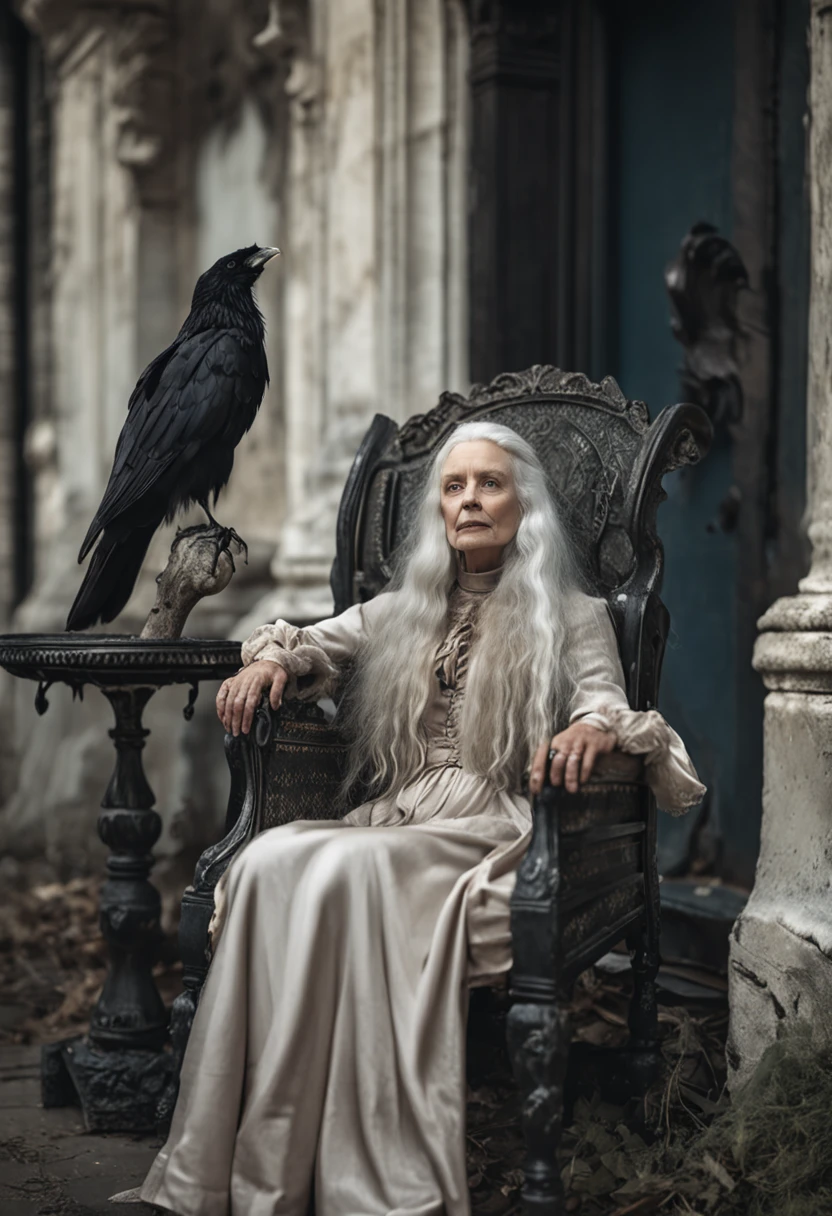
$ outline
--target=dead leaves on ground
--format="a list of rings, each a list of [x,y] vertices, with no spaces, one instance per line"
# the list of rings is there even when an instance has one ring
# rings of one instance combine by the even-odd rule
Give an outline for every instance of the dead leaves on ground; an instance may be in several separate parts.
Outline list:
[[[626,1107],[603,1102],[598,1094],[576,1100],[571,1125],[564,1130],[559,1157],[566,1196],[566,1210],[592,1216],[644,1216],[660,1210],[667,1216],[710,1216],[736,1184],[725,1165],[707,1154],[691,1159],[686,1147],[726,1104],[724,1050],[727,1021],[726,1009],[699,1014],[680,1007],[660,1010],[665,1075],[643,1102],[633,1101]],[[518,1119],[518,1099],[509,1075],[495,1075],[480,1089],[468,1092],[468,1170],[474,1216],[515,1216],[520,1212],[523,1148]],[[629,996],[626,982],[591,971],[579,978],[572,1004],[573,1038],[600,1047],[621,1047],[627,1039],[626,1020]]]
[[[579,1198],[572,1210],[606,1216],[637,1216],[658,1210],[682,1216],[715,1212],[721,1200],[733,1190],[736,1182],[722,1164],[707,1154],[690,1154],[688,1145],[726,1105],[724,1047],[727,1026],[727,1010],[696,1016],[684,1007],[660,1010],[665,1074],[641,1103],[618,1107],[602,1102],[597,1094],[590,1100],[577,1100],[571,1125],[564,1133],[560,1151],[565,1160],[561,1174],[568,1195]],[[640,1122],[643,1131],[633,1130]]]
[[[84,1030],[105,978],[108,952],[97,922],[100,879],[85,877],[63,883],[53,882],[28,888],[6,888],[0,914],[0,1001],[9,1014],[0,1027],[0,1040],[23,1044],[45,1042]],[[164,999],[169,1002],[179,989],[177,964],[159,966],[154,971]]]

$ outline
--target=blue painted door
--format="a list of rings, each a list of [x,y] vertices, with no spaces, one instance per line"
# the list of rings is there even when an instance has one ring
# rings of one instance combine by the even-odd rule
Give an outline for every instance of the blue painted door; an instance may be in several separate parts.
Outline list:
[[[653,413],[679,399],[678,369],[682,351],[671,335],[663,272],[692,223],[707,219],[730,239],[732,222],[732,134],[734,107],[734,11],[726,0],[641,0],[616,7],[612,37],[613,244],[617,270],[612,302],[613,368],[626,395],[647,401]],[[762,776],[761,713],[749,712],[741,682],[760,680],[742,657],[742,639],[738,639],[736,533],[722,531],[716,513],[733,482],[731,441],[723,432],[703,465],[667,477],[668,500],[659,510],[659,526],[667,554],[663,594],[673,625],[665,658],[660,707],[685,740],[709,793],[707,836],[717,844],[716,870],[750,886],[758,849]],[[791,363],[791,384],[778,403],[780,443],[775,454],[780,497],[790,505],[792,533],[803,488],[803,394],[800,388],[805,293],[800,255],[807,223],[800,209],[802,128],[800,124],[806,81],[802,0],[797,0],[786,16],[779,47],[783,80],[779,108],[781,154],[778,167],[780,195],[798,203],[780,218],[783,281],[794,296],[779,341],[780,366]],[[666,874],[683,870],[696,815],[679,820],[660,817],[660,866]],[[740,772],[738,753],[759,757]]]

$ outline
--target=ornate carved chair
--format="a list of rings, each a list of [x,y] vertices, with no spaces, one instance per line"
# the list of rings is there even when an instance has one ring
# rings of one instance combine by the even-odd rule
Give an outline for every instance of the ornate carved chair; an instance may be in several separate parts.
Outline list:
[[[468,398],[444,393],[437,407],[401,426],[377,414],[361,445],[344,490],[337,523],[337,554],[331,577],[336,613],[381,591],[390,576],[389,558],[411,525],[419,492],[434,451],[457,421],[485,418],[513,427],[533,445],[549,475],[553,492],[581,560],[588,591],[607,598],[615,621],[631,707],[644,710],[655,706],[669,616],[659,597],[664,553],[655,526],[664,473],[704,456],[710,439],[710,423],[698,406],[676,405],[663,410],[651,425],[646,405],[626,399],[611,377],[598,384],[551,367],[537,366],[474,388]],[[508,1048],[522,1100],[521,1119],[527,1146],[524,1197],[528,1212],[553,1215],[560,1210],[561,1185],[555,1159],[569,1040],[561,1003],[573,979],[623,938],[632,952],[634,989],[629,1020],[633,1063],[656,1051],[657,1034],[655,982],[659,959],[659,893],[656,860],[656,809],[636,758],[617,754],[602,758],[590,783],[574,796],[548,785],[533,803],[533,839],[518,873],[512,904],[513,968],[509,983]],[[294,701],[273,712],[263,703],[250,736],[225,739],[232,780],[225,838],[204,853],[183,902],[180,936],[185,990],[175,1004],[172,1022],[173,1049],[181,1056],[209,960],[207,932],[215,885],[239,849],[257,832],[298,819],[332,818],[347,811],[334,803],[347,748],[319,706]],[[175,1094],[170,1092],[159,1115],[169,1115]]]

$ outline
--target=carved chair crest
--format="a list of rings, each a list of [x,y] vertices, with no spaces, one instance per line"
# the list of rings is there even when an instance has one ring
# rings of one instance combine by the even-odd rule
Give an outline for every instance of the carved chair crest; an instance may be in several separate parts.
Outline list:
[[[433,454],[452,429],[461,422],[484,419],[509,426],[529,441],[541,459],[562,519],[572,539],[588,592],[608,598],[618,630],[631,705],[646,709],[655,702],[667,617],[658,595],[663,559],[662,545],[656,530],[656,509],[663,499],[662,476],[681,465],[697,462],[707,449],[711,425],[697,406],[677,405],[664,409],[652,425],[646,404],[626,398],[612,376],[597,384],[582,375],[538,364],[524,372],[501,374],[487,386],[475,385],[468,396],[445,392],[436,407],[399,427],[386,416],[377,414],[361,446],[343,494],[337,528],[337,553],[331,578],[336,614],[355,602],[371,598],[389,581],[392,555],[408,533]]]

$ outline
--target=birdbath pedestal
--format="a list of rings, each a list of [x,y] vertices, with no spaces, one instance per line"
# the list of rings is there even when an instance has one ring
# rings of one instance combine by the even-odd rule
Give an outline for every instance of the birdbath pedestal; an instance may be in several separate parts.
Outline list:
[[[170,684],[191,685],[184,717],[191,718],[200,682],[224,680],[240,667],[240,643],[232,641],[195,639],[149,640],[128,635],[13,635],[0,637],[0,665],[14,675],[38,681],[35,705],[40,714],[47,710],[46,690],[55,683],[64,683],[79,695],[86,684],[98,687],[113,707],[116,725],[109,732],[116,750],[115,768],[101,803],[97,832],[110,851],[100,899],[100,925],[109,948],[109,965],[103,989],[93,1010],[88,1035],[45,1046],[41,1060],[44,1107],[80,1103],[88,1130],[144,1131],[156,1128],[156,1106],[170,1079],[174,1061],[168,1045],[168,1015],[151,974],[161,937],[159,891],[148,881],[153,862],[151,851],[161,833],[162,819],[153,808],[156,799],[143,770],[142,751],[149,732],[142,724],[143,711],[157,689]]]

